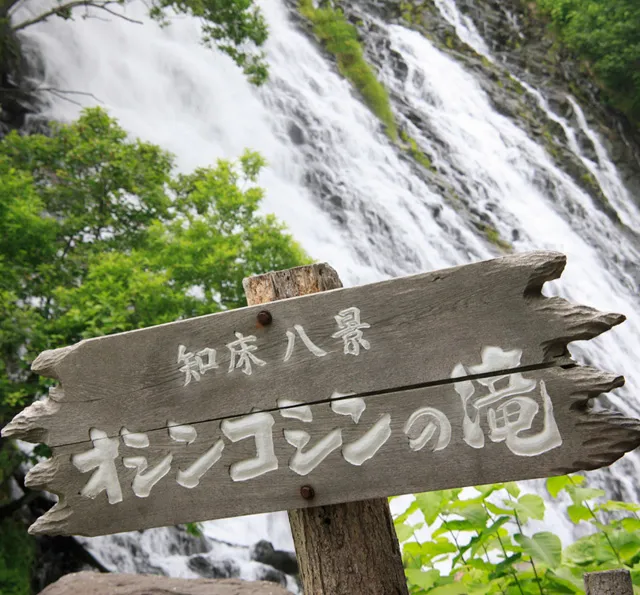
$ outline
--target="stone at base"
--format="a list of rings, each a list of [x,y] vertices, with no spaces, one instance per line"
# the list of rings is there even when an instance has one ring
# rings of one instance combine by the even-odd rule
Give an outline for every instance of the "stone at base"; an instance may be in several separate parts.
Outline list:
[[[118,574],[104,574],[92,572],[81,572],[67,575],[43,590],[39,595],[165,595],[169,592],[173,595],[289,595],[288,591],[281,587],[269,582],[251,582],[234,579],[211,580],[207,579],[180,579],[146,575]]]

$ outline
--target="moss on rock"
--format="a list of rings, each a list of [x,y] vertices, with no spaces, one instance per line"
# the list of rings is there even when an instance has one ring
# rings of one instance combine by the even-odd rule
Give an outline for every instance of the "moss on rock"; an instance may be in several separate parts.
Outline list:
[[[348,22],[342,10],[331,6],[315,8],[312,0],[299,0],[299,10],[312,24],[314,33],[328,51],[335,56],[340,73],[350,81],[363,98],[365,103],[384,125],[387,134],[393,141],[397,140],[398,135],[395,120],[387,91],[377,78],[372,68],[364,58],[364,52],[355,26]]]

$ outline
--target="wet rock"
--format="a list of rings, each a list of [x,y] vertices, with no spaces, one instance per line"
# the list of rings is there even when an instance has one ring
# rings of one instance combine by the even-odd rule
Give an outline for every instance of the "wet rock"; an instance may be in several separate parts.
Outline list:
[[[35,112],[38,102],[32,80],[42,77],[41,66],[35,56],[26,54],[22,45],[16,35],[8,29],[8,21],[4,23],[0,22],[0,139],[11,130],[23,128],[27,122],[29,115]]]
[[[301,127],[291,120],[288,125],[287,130],[289,136],[292,142],[296,145],[301,145],[305,143],[305,136],[303,131]]]
[[[266,566],[261,568],[256,571],[256,579],[262,581],[266,581],[275,583],[280,585],[286,587],[287,583],[287,579],[285,574],[271,567]]]
[[[187,564],[190,569],[199,575],[205,578],[237,578],[240,574],[240,570],[238,565],[235,561],[230,559],[220,560],[213,560],[203,555],[198,555],[190,557]]]
[[[83,572],[68,575],[46,588],[40,595],[164,595],[170,594],[175,595],[288,595],[285,589],[271,582],[247,582],[236,579],[218,580],[194,579],[177,579],[151,576],[120,574],[101,574],[89,572]]]
[[[202,535],[193,535],[189,533],[184,526],[177,526],[174,531],[174,538],[169,546],[169,553],[172,555],[180,555],[191,556],[197,554],[205,554],[212,550],[212,544]]]
[[[275,550],[272,544],[265,540],[261,540],[252,547],[250,554],[251,559],[270,566],[286,574],[293,575],[299,574],[298,564],[294,553],[281,550]]]

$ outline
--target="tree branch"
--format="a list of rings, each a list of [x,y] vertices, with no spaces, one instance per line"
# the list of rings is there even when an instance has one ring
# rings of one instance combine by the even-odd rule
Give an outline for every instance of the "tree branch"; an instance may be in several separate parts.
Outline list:
[[[90,92],[72,91],[64,90],[51,87],[39,87],[33,90],[36,91],[41,91],[48,92],[62,99],[70,102],[81,107],[80,103],[68,97],[63,96],[65,95],[82,95],[87,96],[92,98],[99,103],[103,103],[104,102]]]
[[[45,20],[52,16],[59,16],[80,6],[91,7],[103,10],[126,21],[138,24],[143,22],[135,20],[113,11],[106,7],[111,4],[117,4],[118,2],[111,0],[98,1],[94,0],[74,0],[58,6],[31,19],[26,20],[11,28],[14,32],[18,31]]]
[[[98,6],[93,4],[89,1],[88,6],[94,6],[103,10],[110,14],[129,22],[136,24],[140,24],[140,25],[144,24],[143,22],[126,16],[115,12],[110,9],[106,8],[106,4],[108,4],[108,2],[103,6]],[[82,18],[90,18],[89,15],[86,15]]]

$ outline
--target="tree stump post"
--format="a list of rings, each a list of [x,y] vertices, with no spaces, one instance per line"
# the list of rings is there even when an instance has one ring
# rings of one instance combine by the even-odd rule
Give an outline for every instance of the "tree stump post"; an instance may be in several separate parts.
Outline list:
[[[586,591],[586,595],[633,595],[633,588],[631,576],[628,570],[621,569],[612,570],[588,573],[584,573],[584,582]]]
[[[372,500],[292,510],[288,513],[296,551],[304,593],[308,595],[352,595],[358,593],[373,595],[408,595],[399,546],[387,499],[381,498]],[[316,264],[273,272],[245,279],[243,284],[248,304],[253,305],[340,288],[342,284],[335,270],[326,264]]]

